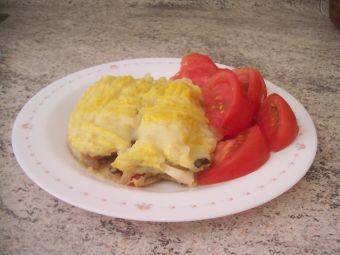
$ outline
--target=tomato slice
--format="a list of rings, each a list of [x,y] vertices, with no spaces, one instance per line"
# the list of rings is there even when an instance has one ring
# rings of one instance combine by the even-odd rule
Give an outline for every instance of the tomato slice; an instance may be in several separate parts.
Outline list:
[[[270,155],[270,151],[266,140],[259,127],[256,125],[245,130],[235,137],[235,138],[219,142],[214,153],[212,165],[209,168],[202,171],[197,174],[197,178],[198,184],[204,185],[205,184],[212,184],[230,180],[249,174],[257,169],[267,161]]]
[[[257,123],[260,128],[268,141],[271,151],[278,151],[283,149],[289,145],[296,137],[299,131],[295,115],[288,103],[280,96],[274,93],[268,96],[265,100],[260,109],[258,113],[257,119]]]
[[[236,135],[241,131],[249,126],[252,120],[253,112],[249,101],[244,91],[243,90],[237,77],[233,72],[227,69],[219,70],[219,71],[209,79],[207,86],[202,89],[203,98],[206,115],[211,125],[214,126],[219,134],[230,137]]]
[[[181,61],[181,66],[179,72],[170,78],[173,80],[177,79],[186,78],[190,79],[193,83],[193,84],[197,85],[201,87],[205,87],[209,78],[218,71],[218,68],[212,60],[206,55],[196,53],[192,53],[183,57]]]
[[[254,115],[256,115],[262,103],[266,97],[267,96],[267,92],[266,85],[263,78],[261,74],[257,69],[253,68],[238,68],[232,70],[237,76],[244,90],[245,90],[252,105],[254,113]]]
[[[188,66],[198,65],[205,64],[211,64],[209,65],[215,66],[215,64],[213,60],[207,55],[202,54],[198,53],[192,53],[190,54],[184,55],[181,61],[181,66],[185,67]]]

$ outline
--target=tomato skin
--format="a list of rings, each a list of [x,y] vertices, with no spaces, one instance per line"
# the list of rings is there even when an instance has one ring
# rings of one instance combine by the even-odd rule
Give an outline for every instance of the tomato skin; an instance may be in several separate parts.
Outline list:
[[[209,79],[207,86],[202,89],[202,92],[205,110],[206,115],[210,123],[217,131],[217,132],[223,136],[231,137],[236,135],[241,131],[249,126],[252,120],[253,112],[249,101],[244,91],[243,90],[237,77],[233,72],[227,69],[220,70]]]
[[[253,68],[239,68],[231,70],[238,76],[238,78],[242,86],[246,92],[251,103],[253,108],[254,114],[255,117],[262,103],[266,97],[267,96],[267,92],[266,85],[263,78],[261,74],[257,69]]]
[[[266,140],[259,127],[256,125],[243,131],[235,138],[219,142],[216,148],[213,158],[213,163],[209,168],[202,171],[197,174],[197,180],[199,185],[212,184],[222,182],[237,178],[253,172],[265,163],[268,159],[270,155],[270,151]]]
[[[257,123],[260,128],[265,136],[267,140],[272,151],[278,151],[283,149],[293,142],[297,135],[299,131],[299,129],[295,115],[288,103],[280,96],[274,93],[268,96],[265,100],[260,109],[258,113],[257,119]]]
[[[184,78],[187,78],[191,80],[193,84],[197,85],[202,88],[206,86],[208,80],[212,75],[218,71],[218,68],[212,60],[206,55],[196,53],[192,53],[183,57],[181,61],[181,66],[179,71],[173,77],[169,78],[173,80]]]

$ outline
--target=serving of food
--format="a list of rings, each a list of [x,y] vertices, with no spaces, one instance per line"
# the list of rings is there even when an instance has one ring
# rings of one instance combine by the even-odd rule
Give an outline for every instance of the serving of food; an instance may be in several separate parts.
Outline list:
[[[180,70],[169,80],[163,77],[155,81],[150,75],[137,79],[130,76],[106,76],[95,82],[80,99],[70,117],[68,135],[68,143],[73,155],[90,171],[105,178],[121,184],[139,187],[146,186],[161,180],[168,180],[190,186],[219,183],[243,176],[257,169],[265,163],[270,156],[270,151],[279,151],[291,144],[296,137],[299,129],[294,113],[285,99],[275,93],[267,96],[267,88],[261,73],[253,68],[242,68],[236,69],[220,68],[206,55],[195,53],[182,57]]]
[[[199,88],[184,80],[170,81],[165,79],[153,80],[150,76],[140,79],[135,79],[130,76],[122,76],[118,77],[108,76],[96,82],[84,95],[71,115],[69,125],[69,144],[74,156],[89,169],[109,179],[125,185],[144,186],[162,179],[169,179],[190,186],[195,184],[194,174],[210,163],[212,154],[217,140],[206,119],[201,104],[201,94]]]
[[[253,68],[234,68],[215,63],[207,56],[195,53],[181,58],[153,58],[121,60],[88,68],[68,75],[48,85],[31,98],[20,111],[13,126],[12,137],[13,151],[18,162],[27,175],[44,190],[61,200],[89,211],[114,217],[137,220],[170,222],[206,219],[237,213],[265,203],[287,191],[303,177],[313,162],[317,146],[316,132],[312,119],[304,107],[287,91],[264,79],[259,71]]]

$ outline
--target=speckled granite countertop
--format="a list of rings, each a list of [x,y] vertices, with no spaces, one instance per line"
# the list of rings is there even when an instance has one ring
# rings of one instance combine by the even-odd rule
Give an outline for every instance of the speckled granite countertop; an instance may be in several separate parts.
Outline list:
[[[9,15],[0,25],[0,107],[1,111],[0,130],[1,137],[0,194],[0,254],[241,254],[340,254],[339,168],[340,82],[340,33],[318,9],[318,1],[250,1],[245,1],[246,9],[237,1],[213,1],[218,8],[204,5],[205,1],[199,1],[199,8],[192,8],[193,1],[186,1],[187,5],[180,5],[178,1],[140,1],[128,1],[124,4],[111,4],[107,1],[99,1],[98,5],[81,4],[85,1],[62,1],[57,5],[49,1],[27,1],[26,5],[13,1],[2,1],[0,13]],[[313,119],[318,131],[319,145],[315,161],[305,177],[289,191],[269,203],[236,215],[203,221],[182,223],[156,223],[129,221],[102,216],[76,208],[53,197],[34,184],[23,172],[14,158],[11,145],[11,128],[16,115],[29,98],[53,81],[75,71],[98,64],[128,58],[153,57],[178,57],[193,51],[207,53],[219,62],[234,66],[254,66],[262,70],[266,78],[287,90],[307,108]]]

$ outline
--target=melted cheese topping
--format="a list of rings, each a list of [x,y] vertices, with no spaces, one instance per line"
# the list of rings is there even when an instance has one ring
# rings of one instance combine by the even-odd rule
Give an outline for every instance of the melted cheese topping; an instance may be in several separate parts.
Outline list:
[[[139,79],[134,79],[130,76],[115,77],[107,76],[95,83],[82,97],[70,117],[69,126],[69,144],[73,151],[93,157],[107,156],[117,152],[117,158],[111,163],[112,167],[120,170],[124,173],[134,173],[155,175],[159,174],[166,175],[182,183],[189,185],[194,183],[194,172],[201,170],[195,167],[194,162],[198,159],[205,158],[209,160],[216,144],[216,138],[209,126],[204,114],[200,89],[186,80],[169,81],[163,78],[154,81],[150,76]]]

